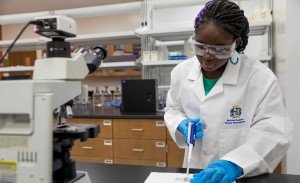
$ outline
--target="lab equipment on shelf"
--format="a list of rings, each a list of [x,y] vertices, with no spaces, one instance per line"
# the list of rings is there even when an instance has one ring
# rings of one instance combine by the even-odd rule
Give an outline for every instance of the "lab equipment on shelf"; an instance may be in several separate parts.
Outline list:
[[[113,96],[112,105],[116,107],[120,107],[120,106],[122,102],[122,95],[120,86],[116,86],[116,88],[113,94]]]
[[[110,89],[109,90],[109,86],[106,85],[104,91],[102,92],[103,100],[103,104],[104,108],[106,106],[111,106],[112,104],[112,93]]]
[[[93,104],[98,107],[101,107],[103,104],[103,98],[102,93],[99,87],[96,87],[94,92],[93,93]]]

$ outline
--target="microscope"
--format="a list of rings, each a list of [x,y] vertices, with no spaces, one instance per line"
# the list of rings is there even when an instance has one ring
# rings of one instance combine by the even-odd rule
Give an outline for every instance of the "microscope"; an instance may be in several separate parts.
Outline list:
[[[72,99],[81,93],[81,80],[85,78],[87,74],[96,71],[107,54],[106,50],[100,46],[96,46],[92,51],[82,48],[78,49],[71,54],[70,44],[64,39],[76,36],[76,26],[75,21],[70,18],[57,15],[34,18],[38,22],[34,27],[35,32],[52,40],[47,43],[47,57],[35,61],[32,80],[12,80],[0,81],[0,100],[2,105],[0,105],[0,182],[7,183],[67,183],[72,182],[85,183],[89,183],[90,180],[87,173],[76,171],[75,162],[70,156],[70,150],[73,145],[75,139],[79,139],[83,141],[96,137],[100,131],[100,127],[94,124],[88,125],[69,125],[63,122],[65,118],[71,117],[72,113],[69,106]],[[53,114],[55,114],[58,123],[54,125]]]

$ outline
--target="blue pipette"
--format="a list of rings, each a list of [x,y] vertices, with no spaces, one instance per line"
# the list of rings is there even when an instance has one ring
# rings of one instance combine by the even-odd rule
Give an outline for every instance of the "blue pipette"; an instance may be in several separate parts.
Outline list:
[[[189,166],[191,158],[193,148],[195,144],[195,142],[196,136],[195,138],[196,132],[196,124],[194,123],[189,122],[188,125],[188,136],[187,140],[188,148],[188,154],[187,167],[186,171],[187,177],[188,182],[189,180]]]

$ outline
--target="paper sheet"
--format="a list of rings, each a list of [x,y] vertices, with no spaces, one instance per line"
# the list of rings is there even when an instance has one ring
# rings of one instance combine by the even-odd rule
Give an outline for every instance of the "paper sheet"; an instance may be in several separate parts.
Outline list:
[[[187,181],[187,177],[186,173],[175,173],[157,172],[151,172],[150,174],[144,183],[156,183],[160,182],[167,183],[187,183],[190,181]],[[192,174],[189,174],[190,178],[192,178]]]
[[[176,173],[158,172],[151,172],[149,176],[147,178],[144,183],[156,183],[160,182],[167,183],[188,183],[189,181],[187,178],[186,173]],[[193,176],[193,174],[189,174],[189,177],[192,178]],[[232,183],[236,183],[235,181]]]

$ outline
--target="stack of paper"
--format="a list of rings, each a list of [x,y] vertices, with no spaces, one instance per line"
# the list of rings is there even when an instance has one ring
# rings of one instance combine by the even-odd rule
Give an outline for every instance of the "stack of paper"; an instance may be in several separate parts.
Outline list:
[[[188,179],[187,181],[187,177],[186,173],[175,173],[157,172],[151,172],[150,174],[144,183],[155,183],[159,182],[170,183],[186,183],[190,181]],[[192,174],[189,174],[190,178],[192,177]]]

